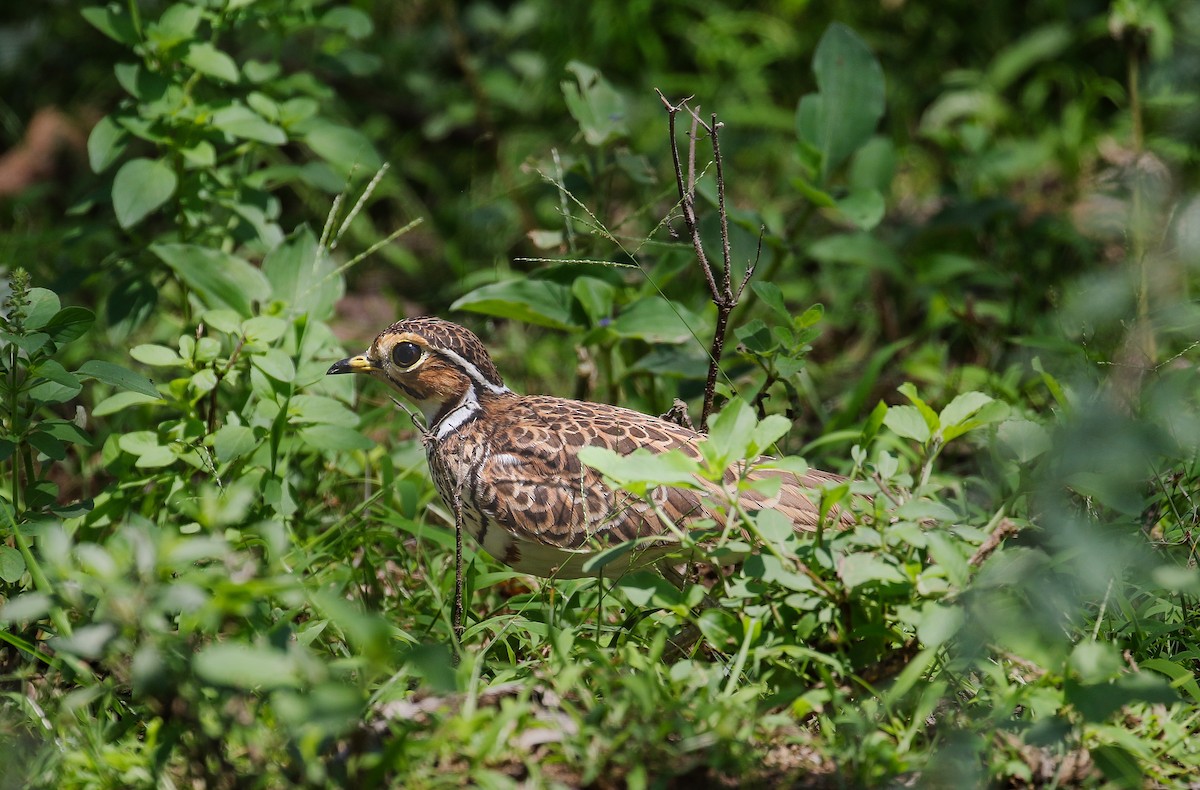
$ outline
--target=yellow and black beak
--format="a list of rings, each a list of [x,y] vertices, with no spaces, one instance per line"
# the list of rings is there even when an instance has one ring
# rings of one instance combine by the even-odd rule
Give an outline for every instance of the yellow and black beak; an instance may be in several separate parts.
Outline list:
[[[341,360],[333,364],[328,370],[326,375],[353,373],[371,373],[379,369],[366,355],[359,355]]]

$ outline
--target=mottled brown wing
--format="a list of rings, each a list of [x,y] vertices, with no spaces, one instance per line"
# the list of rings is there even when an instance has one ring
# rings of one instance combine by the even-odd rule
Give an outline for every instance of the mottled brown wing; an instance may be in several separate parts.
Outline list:
[[[528,396],[504,414],[489,415],[489,450],[478,478],[483,483],[475,493],[476,505],[489,517],[514,534],[528,540],[575,550],[594,541],[603,546],[665,533],[668,529],[648,502],[605,486],[601,475],[580,461],[577,453],[584,446],[603,446],[625,455],[640,447],[664,451],[677,447],[689,449],[695,434],[682,428],[628,409],[547,397]],[[702,512],[698,492],[674,488],[659,488],[652,498],[672,520],[681,523]]]

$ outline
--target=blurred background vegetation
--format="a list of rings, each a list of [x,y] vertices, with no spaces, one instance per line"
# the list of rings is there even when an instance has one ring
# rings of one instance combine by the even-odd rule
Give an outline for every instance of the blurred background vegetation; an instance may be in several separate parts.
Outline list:
[[[16,295],[5,308],[4,521],[0,521],[1,735],[27,758],[0,783],[72,786],[437,783],[646,785],[698,779],[812,785],[1104,784],[1173,786],[1196,769],[1197,570],[1200,314],[1195,296],[1200,261],[1200,5],[1180,0],[970,2],[452,2],[448,0],[134,0],[92,5],[53,0],[0,8],[0,263]],[[729,593],[731,615],[698,615],[668,591],[632,583],[612,615],[592,583],[535,584],[477,556],[469,580],[475,618],[454,671],[447,611],[454,559],[416,438],[383,393],[323,379],[324,367],[402,315],[441,314],[479,330],[514,389],[612,401],[659,414],[680,396],[697,412],[714,312],[679,215],[664,108],[655,90],[719,116],[733,268],[758,267],[733,320],[720,391],[795,421],[780,450],[855,477],[898,510],[842,547],[858,570],[830,564],[828,595],[809,595],[759,571],[755,598]],[[689,619],[706,629],[702,654],[668,668],[656,659],[662,630]],[[698,163],[702,231],[711,257],[720,246],[714,173],[704,138]],[[907,669],[873,677],[890,656]],[[1009,539],[978,556],[991,533]]]

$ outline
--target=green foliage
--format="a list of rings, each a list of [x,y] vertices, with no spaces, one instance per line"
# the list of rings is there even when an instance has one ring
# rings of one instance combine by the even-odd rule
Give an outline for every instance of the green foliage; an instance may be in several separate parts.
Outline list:
[[[29,150],[20,125],[48,100],[93,123],[78,153],[42,163],[55,177],[0,196],[9,293],[0,322],[0,729],[7,782],[33,786],[495,786],[725,784],[1176,786],[1194,776],[1200,645],[1196,616],[1200,402],[1197,351],[1196,13],[1185,3],[987,5],[721,2],[593,4],[194,0],[108,3],[65,15],[55,4],[27,4],[0,15],[5,149]],[[722,520],[680,540],[680,553],[717,561],[678,588],[648,571],[598,580],[540,581],[516,575],[468,542],[464,548],[467,624],[459,642],[450,621],[455,582],[453,522],[429,481],[419,440],[386,398],[324,371],[400,312],[473,316],[514,388],[614,401],[654,412],[701,395],[717,315],[681,216],[658,89],[718,114],[723,192],[711,138],[683,112],[677,118],[681,151],[694,146],[699,239],[713,262],[728,244],[733,282],[754,271],[731,318],[702,459],[584,451],[585,461],[638,497],[669,483],[709,490]],[[749,468],[802,475],[811,465],[850,475],[813,492],[827,523],[802,535],[775,511],[740,507]],[[668,637],[691,632],[697,645],[674,664]],[[833,508],[854,513],[854,527],[834,529]],[[597,570],[633,545],[597,557]]]

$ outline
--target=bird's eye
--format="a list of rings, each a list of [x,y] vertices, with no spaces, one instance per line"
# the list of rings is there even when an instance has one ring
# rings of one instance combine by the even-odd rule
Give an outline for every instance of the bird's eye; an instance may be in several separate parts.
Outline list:
[[[392,361],[398,366],[402,368],[408,368],[412,366],[421,358],[422,352],[420,347],[411,342],[403,342],[396,345],[392,351]]]

